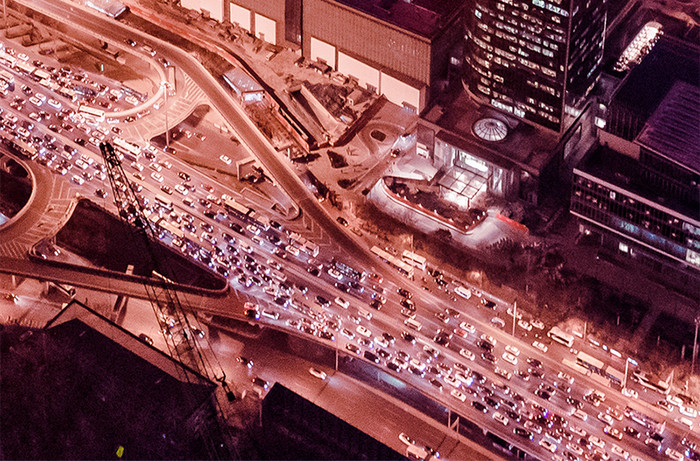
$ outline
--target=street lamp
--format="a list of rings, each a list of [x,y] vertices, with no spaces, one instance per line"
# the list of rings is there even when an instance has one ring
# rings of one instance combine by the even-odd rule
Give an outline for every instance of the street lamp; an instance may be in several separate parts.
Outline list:
[[[165,123],[166,145],[166,150],[169,146],[170,137],[169,134],[168,111],[167,102],[168,104],[168,95],[169,91],[170,83],[166,81],[161,81],[161,87],[164,89],[165,97],[164,107],[165,111]]]
[[[513,319],[512,336],[515,337],[516,316],[517,306],[517,299],[516,299],[513,304]]]
[[[694,320],[695,325],[695,329],[694,342],[692,354],[691,369],[691,374],[695,373],[694,372],[694,367],[697,354],[697,346],[698,332],[698,328],[700,324],[700,316],[697,316]]]
[[[630,357],[625,360],[625,368],[624,377],[622,385],[622,389],[625,389],[628,377],[628,370],[630,361]]]

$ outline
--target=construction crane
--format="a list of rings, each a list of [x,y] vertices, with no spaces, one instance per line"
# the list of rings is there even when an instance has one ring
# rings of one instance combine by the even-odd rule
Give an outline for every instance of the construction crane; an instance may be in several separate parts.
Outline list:
[[[157,248],[158,235],[152,223],[147,219],[148,213],[122,168],[121,161],[113,146],[107,142],[102,142],[99,147],[105,162],[106,169],[118,214],[121,220],[131,231],[135,240],[142,243],[148,251],[145,257],[149,260],[154,278],[144,283],[146,292],[159,324],[163,325],[169,320],[173,322],[161,329],[170,356],[176,358],[180,365],[181,380],[191,383],[192,375],[188,367],[210,380],[220,382],[229,401],[235,398],[226,381],[225,373],[212,350],[207,338],[199,338],[193,333],[199,330],[196,320],[196,315],[182,304],[173,286],[173,281],[176,277],[167,262],[160,257]],[[218,415],[225,425],[225,413],[221,402],[217,399]],[[206,343],[206,348],[201,347],[200,342]]]

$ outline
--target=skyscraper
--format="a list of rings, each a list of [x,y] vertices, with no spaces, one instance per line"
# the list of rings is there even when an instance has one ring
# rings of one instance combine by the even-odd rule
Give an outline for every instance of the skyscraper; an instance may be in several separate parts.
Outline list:
[[[600,72],[606,24],[607,0],[468,0],[465,12],[465,57],[463,83],[468,92],[479,101],[524,120],[559,132],[564,131],[575,117],[581,104],[596,82]]]

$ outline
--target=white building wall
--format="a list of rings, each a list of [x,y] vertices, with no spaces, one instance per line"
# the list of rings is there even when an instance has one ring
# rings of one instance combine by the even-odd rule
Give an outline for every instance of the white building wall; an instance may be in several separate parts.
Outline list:
[[[230,23],[237,23],[240,27],[249,32],[252,30],[251,11],[245,8],[235,4],[231,3],[230,6]]]
[[[339,51],[338,56],[338,66],[337,70],[343,74],[357,78],[360,84],[364,86],[370,85],[376,90],[378,91],[380,87],[380,71]]]
[[[211,18],[221,22],[224,18],[223,17],[223,6],[224,8],[223,0],[181,0],[181,6],[184,8],[196,10],[198,11],[205,10],[209,12]]]
[[[276,34],[276,23],[275,21],[257,13],[255,13],[255,33],[256,37],[264,40],[269,43],[277,45]]]
[[[421,110],[424,104],[425,90],[416,88],[393,77],[385,73],[381,73],[381,81],[380,92],[384,94],[388,100],[400,106],[409,105],[417,110]]]
[[[320,58],[322,60],[334,69],[336,68],[336,48],[332,45],[328,43],[324,42],[313,37],[311,37],[310,46],[311,56],[311,60],[314,61]]]

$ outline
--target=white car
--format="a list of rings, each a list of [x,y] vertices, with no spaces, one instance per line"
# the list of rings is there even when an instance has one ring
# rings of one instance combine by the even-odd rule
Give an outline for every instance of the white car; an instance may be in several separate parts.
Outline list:
[[[510,353],[516,357],[518,357],[520,353],[519,349],[517,347],[510,345],[506,345],[505,350]]]
[[[405,433],[404,434],[403,432],[399,434],[399,440],[403,443],[407,445],[414,445],[417,443],[412,438]]]
[[[319,370],[315,367],[311,367],[310,369],[309,367],[309,373],[313,376],[319,379],[324,380],[326,379],[327,375],[324,371]]]
[[[517,321],[518,326],[526,330],[527,331],[531,331],[532,329],[532,325],[526,321],[521,319]]]
[[[361,325],[358,325],[356,329],[357,333],[367,338],[371,337],[372,335],[371,331],[369,330],[365,327]]]
[[[345,300],[344,299],[340,297],[336,297],[334,302],[345,309],[348,309],[350,305],[349,301]]]
[[[610,449],[610,450],[612,454],[619,456],[623,459],[627,460],[629,457],[629,453],[618,445],[614,444],[613,443]]]
[[[454,377],[448,376],[444,376],[443,379],[445,382],[455,388],[457,388],[461,387],[461,381],[460,381]]]
[[[48,105],[55,109],[60,109],[61,107],[61,103],[58,101],[52,98],[49,98],[47,102]]]
[[[221,161],[227,165],[231,165],[232,161],[229,157],[225,155],[221,155],[219,158]]]
[[[162,175],[156,172],[152,172],[151,175],[152,179],[160,183],[162,183],[164,179]]]
[[[462,348],[461,350],[460,348],[459,354],[469,360],[474,361],[475,359],[475,354],[472,352],[466,349]]]
[[[548,346],[538,341],[534,341],[532,344],[532,346],[541,351],[545,353],[548,351]]]
[[[188,189],[183,186],[184,185],[178,184],[174,186],[175,190],[179,192],[180,194],[184,196],[188,195]]]
[[[498,412],[494,412],[492,416],[493,419],[499,422],[505,426],[507,426],[509,422],[509,421],[505,416]]]
[[[513,365],[517,366],[518,361],[517,357],[513,354],[509,352],[504,352],[502,356],[503,359],[507,362],[512,364]]]
[[[671,448],[667,448],[665,451],[666,456],[670,458],[675,461],[683,461],[684,459],[683,455],[679,452]]]
[[[608,414],[602,412],[598,414],[598,418],[599,420],[604,422],[608,425],[612,426],[614,422],[613,417]]]
[[[460,328],[468,332],[469,333],[475,334],[476,330],[474,326],[469,323],[463,321],[463,322],[460,323]]]
[[[541,330],[545,328],[545,326],[541,321],[537,320],[531,320],[530,323],[533,327]]]
[[[465,394],[456,389],[453,389],[450,393],[453,397],[461,401],[461,402],[465,402],[467,398]]]
[[[501,328],[504,328],[505,326],[505,321],[502,319],[498,317],[494,317],[491,319],[491,323]]]
[[[579,456],[583,456],[584,452],[582,448],[577,444],[571,442],[567,444],[566,448],[575,455]]]
[[[539,445],[552,453],[555,453],[557,449],[557,445],[544,438],[543,438],[539,440]]]
[[[84,184],[84,180],[81,176],[75,175],[72,178],[73,182],[79,185],[83,185]]]
[[[374,342],[380,346],[385,348],[389,347],[389,342],[384,338],[380,336],[376,336],[374,339]]]
[[[679,407],[679,411],[682,415],[690,417],[690,418],[694,418],[698,416],[698,412],[694,408],[688,407],[684,405],[680,405]]]
[[[627,388],[623,388],[621,391],[622,394],[626,397],[635,398],[633,399],[638,399],[639,395],[638,392],[632,389]]]
[[[30,102],[37,107],[40,107],[43,103],[43,101],[35,96],[33,96],[29,98],[29,100]]]
[[[517,320],[523,319],[522,318],[522,314],[520,311],[516,310],[515,312],[515,316]],[[507,309],[507,314],[512,317],[514,313],[513,311],[513,307],[512,306]]]
[[[591,435],[588,440],[591,444],[603,450],[605,446],[605,442],[596,436],[592,435]]]

